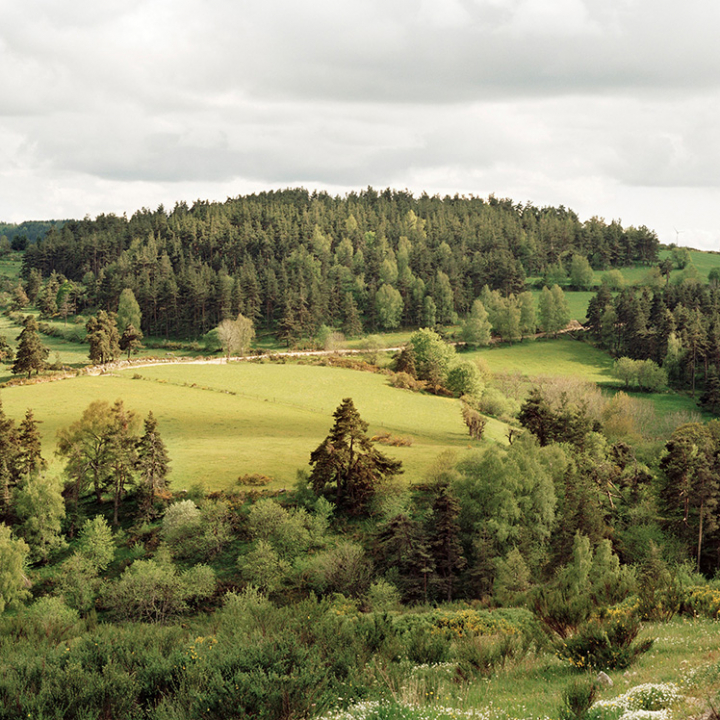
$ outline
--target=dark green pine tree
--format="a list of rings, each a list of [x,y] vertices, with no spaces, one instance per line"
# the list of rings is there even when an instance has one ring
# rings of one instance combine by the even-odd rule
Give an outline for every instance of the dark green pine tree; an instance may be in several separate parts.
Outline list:
[[[39,422],[34,417],[33,410],[27,409],[26,413],[18,428],[17,439],[17,456],[16,461],[18,473],[21,479],[26,479],[30,476],[43,470],[48,466],[41,453],[41,436],[38,428]]]
[[[40,339],[37,322],[34,316],[28,314],[23,321],[24,327],[17,339],[19,343],[16,352],[16,356],[11,370],[12,374],[22,374],[27,372],[29,379],[33,371],[37,373],[45,368],[49,350],[42,343]]]
[[[431,554],[436,568],[438,588],[448,602],[452,600],[454,580],[461,570],[465,567],[466,563],[460,538],[460,526],[459,521],[460,505],[449,483],[441,480],[435,487],[434,492],[435,496],[429,521],[430,527],[429,538]]]
[[[715,414],[720,413],[720,376],[715,365],[709,367],[705,380],[704,389],[698,404]]]
[[[360,514],[366,511],[380,483],[402,472],[402,463],[385,456],[376,449],[366,434],[368,425],[361,418],[351,398],[345,398],[333,414],[335,422],[328,436],[311,454],[310,463],[313,467],[309,480],[316,494],[329,493],[338,508],[352,515]]]
[[[166,491],[168,484],[167,476],[169,472],[169,458],[166,447],[157,428],[157,421],[152,412],[150,412],[144,422],[144,432],[137,445],[137,467],[139,475],[139,481],[138,492],[141,512],[146,516],[152,515],[156,501],[166,499]]]
[[[377,566],[400,591],[404,602],[428,601],[428,578],[435,568],[430,554],[425,533],[422,524],[406,513],[400,513],[389,520],[380,527],[377,536]]]
[[[137,352],[138,349],[143,347],[141,342],[143,335],[141,331],[136,329],[134,325],[130,322],[125,328],[119,340],[119,349],[124,352],[127,351],[127,360],[129,361],[132,353]]]
[[[354,337],[361,334],[363,329],[358,307],[351,292],[346,292],[344,296],[342,309],[343,321],[342,325],[344,333],[349,337]]]
[[[536,436],[541,446],[547,446],[554,438],[556,422],[556,417],[545,398],[540,388],[535,387],[530,392],[526,400],[521,407],[518,419],[521,425],[526,428]]]
[[[7,417],[0,401],[0,516],[6,519],[10,517],[12,502],[12,488],[17,484],[17,434],[14,421]]]

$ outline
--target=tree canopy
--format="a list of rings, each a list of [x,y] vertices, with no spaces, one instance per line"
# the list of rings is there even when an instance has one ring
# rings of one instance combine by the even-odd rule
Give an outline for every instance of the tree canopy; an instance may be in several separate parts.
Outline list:
[[[311,468],[310,483],[316,494],[328,494],[338,507],[351,514],[359,514],[366,510],[379,484],[402,472],[401,462],[387,457],[376,449],[367,435],[367,423],[362,420],[351,398],[345,398],[333,414],[335,421],[328,436],[310,455]]]

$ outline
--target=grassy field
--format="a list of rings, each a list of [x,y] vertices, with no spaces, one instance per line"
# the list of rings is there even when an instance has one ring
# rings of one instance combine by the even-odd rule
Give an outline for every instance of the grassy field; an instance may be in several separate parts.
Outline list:
[[[613,687],[600,689],[597,699],[610,700],[641,684],[674,683],[682,697],[678,702],[672,717],[687,717],[693,714],[717,693],[720,683],[720,625],[715,621],[703,619],[677,619],[667,624],[646,624],[640,637],[656,639],[650,653],[641,656],[629,670],[607,671],[613,682]],[[549,654],[529,656],[519,663],[501,670],[489,678],[471,685],[460,698],[450,684],[441,682],[439,689],[439,705],[455,706],[459,711],[474,709],[485,720],[500,720],[540,718],[557,718],[562,702],[563,692],[572,680],[582,677],[580,673]],[[408,716],[414,718],[434,718],[431,705],[426,713]]]
[[[410,447],[384,447],[388,454],[403,461],[406,482],[420,481],[438,455],[448,450],[463,451],[471,446],[457,400],[417,394],[389,387],[386,376],[341,369],[287,364],[234,363],[229,365],[170,365],[132,370],[99,377],[81,377],[44,384],[5,388],[0,395],[7,414],[19,420],[29,406],[42,422],[44,456],[52,457],[57,430],[77,420],[90,402],[97,399],[111,403],[120,398],[143,418],[152,409],[173,461],[175,487],[182,488],[197,482],[215,490],[229,486],[240,474],[259,472],[275,478],[274,487],[291,485],[297,468],[307,468],[310,453],[324,439],[332,424],[332,413],[344,397],[352,397],[371,434],[385,432],[413,439]],[[505,437],[505,424],[491,420],[485,432],[489,439],[503,442]]]
[[[501,344],[462,354],[462,358],[481,359],[494,374],[511,374],[518,373],[530,380],[537,377],[572,377],[597,384],[607,394],[614,393],[621,388],[612,375],[613,358],[605,352],[583,342],[567,338],[528,340],[511,345]],[[697,404],[697,399],[683,393],[669,391],[660,393],[628,393],[639,401],[652,403],[658,422],[657,432],[664,433],[663,420],[681,414],[701,420],[710,420],[713,416],[701,410]]]
[[[596,293],[593,291],[571,291],[565,290],[565,297],[568,303],[571,318],[582,323],[586,320],[587,308],[590,301]],[[538,290],[531,291],[535,301],[536,309],[539,305],[539,298],[542,292]]]
[[[0,259],[0,277],[10,278],[12,280],[16,280],[19,276],[22,264],[21,265],[22,255],[19,253],[10,253],[10,254]]]
[[[702,280],[707,282],[709,273],[714,268],[720,269],[720,253],[703,252],[695,250],[691,250],[690,253],[692,263],[698,271]]]
[[[482,359],[493,373],[520,373],[529,377],[541,376],[573,376],[602,385],[614,383],[611,373],[613,359],[606,353],[588,344],[567,338],[549,339],[528,340],[510,345],[500,344],[471,352],[462,354],[463,358]]]
[[[59,357],[60,362],[71,367],[81,367],[88,364],[88,346],[79,343],[66,341],[60,338],[41,335],[42,342],[50,351],[48,361],[52,363]],[[17,345],[16,339],[21,332],[22,328],[14,323],[6,316],[0,314],[0,334],[5,336],[9,345],[15,349]],[[0,366],[0,382],[4,382],[13,377],[8,366]]]

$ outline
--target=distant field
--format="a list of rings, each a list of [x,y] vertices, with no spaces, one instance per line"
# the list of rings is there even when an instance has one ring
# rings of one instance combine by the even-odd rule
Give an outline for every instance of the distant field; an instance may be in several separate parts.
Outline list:
[[[475,357],[482,358],[493,372],[519,373],[531,377],[540,375],[555,376],[574,376],[603,385],[614,382],[611,373],[613,359],[606,353],[586,343],[566,338],[550,339],[528,340],[510,345],[501,344],[468,353],[463,353],[462,357]]]
[[[594,291],[573,291],[565,290],[565,296],[568,303],[571,318],[582,323],[586,320],[587,312],[587,308],[590,301],[596,294]],[[534,290],[531,292],[535,301],[536,309],[538,308],[539,300],[542,291]]]
[[[152,409],[173,461],[175,487],[183,488],[197,482],[215,490],[229,486],[240,474],[259,472],[276,478],[275,487],[292,485],[297,468],[307,468],[310,453],[324,439],[333,423],[332,413],[344,397],[352,397],[362,417],[370,424],[370,434],[384,432],[413,438],[412,447],[380,447],[390,455],[402,460],[405,468],[404,481],[420,481],[437,456],[447,450],[462,451],[471,446],[457,400],[417,394],[389,387],[386,376],[341,369],[296,365],[234,363],[228,366],[172,365],[132,370],[102,377],[83,377],[50,383],[3,389],[0,393],[6,413],[18,420],[30,406],[42,423],[44,454],[50,458],[54,449],[57,429],[75,421],[92,400],[101,399],[112,403],[119,397],[143,418]],[[504,442],[505,425],[491,420],[485,432],[488,438]],[[144,379],[132,379],[137,373]]]
[[[538,376],[565,377],[570,376],[598,384],[604,391],[612,394],[620,389],[612,374],[613,358],[603,351],[583,342],[564,338],[529,340],[511,345],[502,344],[469,353],[463,353],[462,357],[481,358],[493,373],[519,373],[531,379]],[[711,415],[700,410],[695,399],[683,394],[670,391],[663,393],[630,393],[634,398],[653,404],[658,420],[658,431],[662,431],[664,420],[680,413],[690,414],[704,420],[713,419]]]
[[[716,268],[720,269],[720,253],[700,252],[702,251],[691,250],[690,253],[692,262],[699,272],[701,278],[705,281],[707,281],[710,270]]]
[[[88,346],[78,343],[68,342],[58,338],[41,335],[42,342],[51,351],[47,360],[51,363],[55,361],[57,353],[62,363],[74,367],[80,367],[88,364]],[[10,346],[15,349],[17,345],[16,339],[21,332],[22,328],[14,324],[5,316],[0,315],[0,334],[5,336]],[[0,382],[4,382],[12,377],[9,366],[0,364]]]
[[[14,280],[18,278],[21,270],[21,255],[17,253],[11,253],[10,255],[0,259],[0,277],[6,277]]]

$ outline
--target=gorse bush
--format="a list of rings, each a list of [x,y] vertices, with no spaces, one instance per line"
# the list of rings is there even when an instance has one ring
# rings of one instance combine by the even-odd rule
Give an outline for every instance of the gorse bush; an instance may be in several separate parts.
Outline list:
[[[620,615],[608,620],[592,620],[580,626],[575,634],[563,640],[559,645],[558,654],[560,658],[568,661],[578,669],[597,669],[602,670],[627,668],[637,656],[649,650],[653,643],[652,639],[636,641],[640,628],[640,621],[629,615]]]

